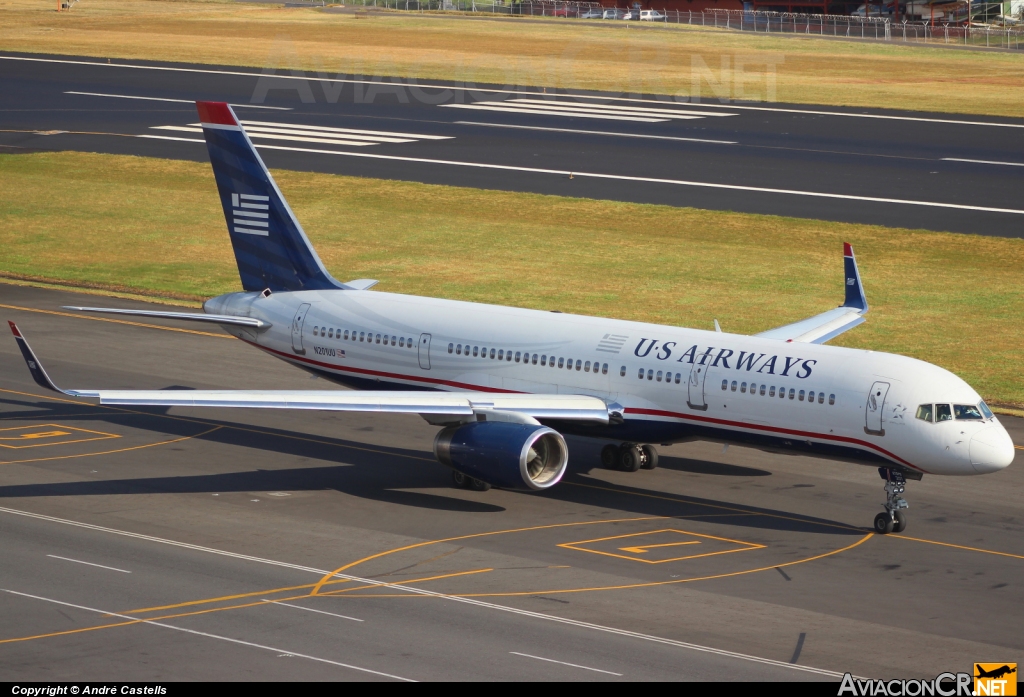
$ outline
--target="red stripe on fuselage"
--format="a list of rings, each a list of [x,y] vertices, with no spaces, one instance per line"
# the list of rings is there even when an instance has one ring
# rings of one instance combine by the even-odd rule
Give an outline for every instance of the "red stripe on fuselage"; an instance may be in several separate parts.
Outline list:
[[[753,424],[660,410],[626,407],[623,412],[630,414],[667,417],[745,429],[756,430],[804,438],[812,438],[853,444],[873,450],[895,461],[922,472],[926,471],[872,443],[855,438],[810,432]],[[519,391],[502,389],[444,380],[335,365],[287,353],[263,346],[245,339],[240,339],[246,343],[273,354],[287,361],[295,361],[335,371],[437,385],[442,385],[481,392],[524,394]]]

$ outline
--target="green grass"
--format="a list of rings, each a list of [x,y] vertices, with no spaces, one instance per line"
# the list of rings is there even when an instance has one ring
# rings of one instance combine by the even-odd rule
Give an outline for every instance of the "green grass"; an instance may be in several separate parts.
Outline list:
[[[854,243],[871,307],[868,322],[831,343],[911,355],[952,369],[995,403],[1024,405],[1024,387],[1018,377],[1024,354],[1023,241],[786,218],[449,187],[278,170],[274,175],[331,273],[340,279],[379,278],[381,290],[708,328],[717,317],[726,331],[754,333],[828,309],[843,299],[841,242]],[[238,278],[210,168],[207,164],[82,153],[0,154],[0,274],[170,297],[203,298],[238,289]]]

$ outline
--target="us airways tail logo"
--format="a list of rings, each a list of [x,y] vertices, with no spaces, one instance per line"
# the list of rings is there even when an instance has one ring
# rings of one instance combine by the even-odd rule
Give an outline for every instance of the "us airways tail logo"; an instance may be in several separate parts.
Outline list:
[[[1017,679],[1015,675],[1017,668],[1017,663],[1004,664],[996,663],[974,663],[974,695],[980,696],[1012,696],[1017,694]]]
[[[245,194],[232,194],[233,231],[237,233],[264,236],[269,236],[269,197],[265,196]]]
[[[734,350],[709,346],[702,353],[699,345],[693,345],[674,358],[675,362],[721,367],[725,368],[785,377],[808,378],[817,361],[795,357],[774,355],[770,356],[762,353],[739,351],[738,357]],[[661,343],[656,339],[641,338],[634,351],[634,355],[640,358],[652,357],[661,361],[667,361],[673,357],[678,349],[677,342],[667,342]]]

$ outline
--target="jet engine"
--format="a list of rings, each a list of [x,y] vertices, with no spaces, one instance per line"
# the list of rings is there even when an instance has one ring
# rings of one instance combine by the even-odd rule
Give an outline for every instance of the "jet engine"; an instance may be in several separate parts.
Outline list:
[[[446,427],[435,437],[434,454],[441,463],[471,477],[501,488],[524,490],[545,490],[558,483],[567,469],[568,451],[564,438],[557,431],[542,425],[488,421]]]

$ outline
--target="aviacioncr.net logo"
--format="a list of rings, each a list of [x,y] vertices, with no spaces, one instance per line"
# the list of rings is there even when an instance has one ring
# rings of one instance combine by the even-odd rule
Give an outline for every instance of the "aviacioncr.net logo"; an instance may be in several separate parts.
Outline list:
[[[944,672],[931,680],[903,679],[880,680],[855,678],[849,673],[845,673],[837,696],[871,697],[973,697],[972,682],[972,675],[968,673],[957,673]]]

